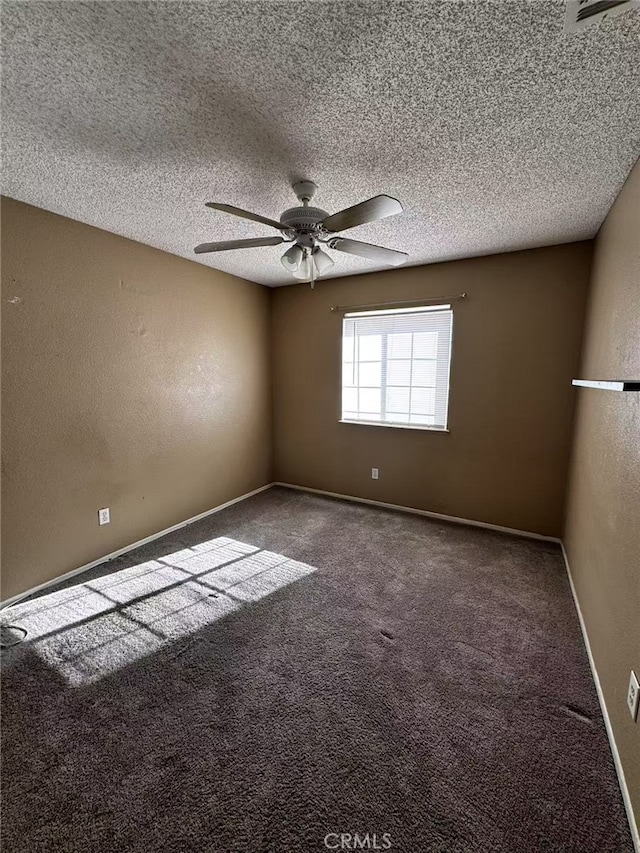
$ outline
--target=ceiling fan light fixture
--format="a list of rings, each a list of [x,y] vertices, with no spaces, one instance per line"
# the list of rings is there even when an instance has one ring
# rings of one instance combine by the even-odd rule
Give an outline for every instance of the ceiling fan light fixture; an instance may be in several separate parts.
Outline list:
[[[303,249],[298,245],[294,243],[284,254],[281,259],[282,264],[287,271],[294,274],[299,269],[304,257]]]

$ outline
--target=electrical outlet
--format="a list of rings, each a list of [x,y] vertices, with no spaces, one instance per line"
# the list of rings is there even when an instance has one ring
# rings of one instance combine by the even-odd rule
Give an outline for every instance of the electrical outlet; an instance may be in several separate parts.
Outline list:
[[[379,472],[378,468],[372,468],[371,471],[371,475],[372,479],[377,480],[379,477]]]
[[[99,525],[104,525],[110,523],[110,510],[108,507],[98,510],[99,520]]]
[[[637,716],[640,697],[640,686],[634,671],[632,669],[630,676],[629,686],[627,696],[627,704],[632,718],[635,723]]]

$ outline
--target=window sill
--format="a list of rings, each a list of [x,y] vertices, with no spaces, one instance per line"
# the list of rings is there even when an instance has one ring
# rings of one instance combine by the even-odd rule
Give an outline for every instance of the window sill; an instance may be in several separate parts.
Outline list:
[[[448,433],[451,431],[447,428],[435,427],[431,426],[383,422],[372,422],[357,420],[346,420],[340,419],[338,423],[354,425],[371,426],[388,428],[414,430],[444,433]]]

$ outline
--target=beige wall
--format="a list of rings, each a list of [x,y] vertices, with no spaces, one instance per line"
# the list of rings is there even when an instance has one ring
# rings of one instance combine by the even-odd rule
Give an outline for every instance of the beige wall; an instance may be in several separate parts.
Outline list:
[[[633,724],[624,700],[632,667],[640,678],[640,394],[581,389],[576,391],[578,402],[565,536],[568,558],[636,816],[640,823],[640,721]],[[587,379],[640,379],[640,162],[631,174],[600,231],[595,246],[591,293],[580,376]]]
[[[280,481],[407,506],[555,536],[561,533],[574,398],[571,382],[578,368],[592,244],[580,243],[320,282],[314,292],[305,284],[277,289],[272,296],[272,337],[274,377],[275,478]],[[340,404],[341,318],[328,307],[457,294],[465,290],[470,296],[455,304],[448,434],[415,430],[338,423]],[[372,466],[381,469],[378,482],[369,477]]]
[[[271,481],[271,436],[269,335],[269,292],[262,287],[13,200],[2,199],[3,429],[2,439],[3,535],[2,599],[11,596]],[[109,505],[112,524],[98,527],[97,510]]]

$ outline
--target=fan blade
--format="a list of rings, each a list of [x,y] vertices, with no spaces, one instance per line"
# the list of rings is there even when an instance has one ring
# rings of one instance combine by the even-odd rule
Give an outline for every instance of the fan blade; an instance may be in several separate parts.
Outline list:
[[[328,245],[332,249],[359,256],[374,261],[395,266],[401,265],[409,256],[405,253],[372,244],[345,238],[338,237],[329,241]]]
[[[254,221],[274,227],[279,230],[288,230],[283,224],[274,220],[262,216],[227,204],[215,203],[211,202],[204,205],[210,208],[229,213],[236,216]]]
[[[321,223],[324,229],[329,232],[336,232],[348,229],[363,224],[380,220],[403,211],[402,205],[398,200],[386,195],[378,195],[361,203],[329,216]]]
[[[273,236],[275,237],[268,237],[228,241],[205,243],[196,246],[194,250],[196,254],[224,251],[234,249],[251,248],[265,246],[274,246],[286,241],[281,237]]]

